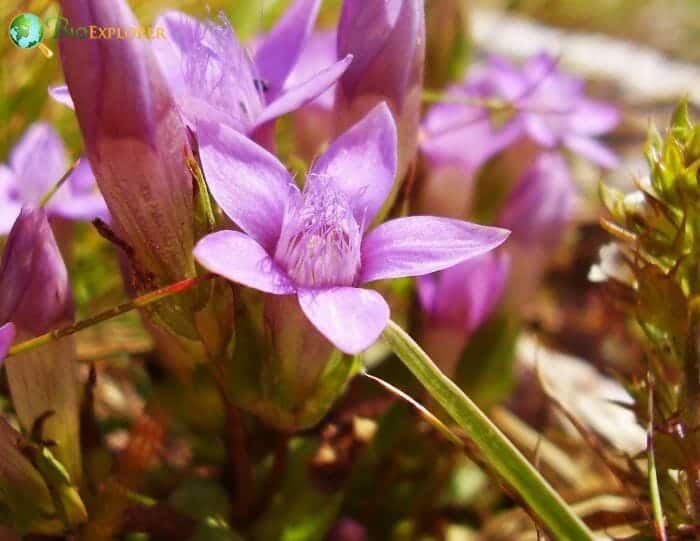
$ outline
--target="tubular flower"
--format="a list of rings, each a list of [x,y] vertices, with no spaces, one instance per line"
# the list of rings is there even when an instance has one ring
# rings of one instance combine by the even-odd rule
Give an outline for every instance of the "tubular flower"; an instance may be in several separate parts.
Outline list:
[[[165,28],[170,38],[155,44],[155,51],[182,113],[193,128],[199,120],[216,120],[248,136],[269,122],[308,103],[328,89],[347,68],[352,59],[349,55],[337,62],[333,59],[301,80],[291,78],[290,74],[297,63],[310,35],[322,0],[297,0],[258,46],[252,59],[239,41],[229,22],[222,16],[218,25],[213,22],[203,23],[183,13],[177,12],[166,12],[157,19],[156,24]]]
[[[133,251],[132,262],[142,274],[155,276],[165,284],[194,274],[194,265],[190,255],[193,244],[193,190],[191,176],[186,166],[184,152],[187,147],[186,130],[151,47],[142,40],[85,40],[65,39],[60,42],[61,59],[66,81],[85,143],[87,155],[112,217],[115,230]],[[61,5],[65,16],[76,26],[133,27],[138,25],[125,0],[105,2],[94,0],[62,0]],[[65,91],[53,90],[53,96],[67,102]]]
[[[419,211],[460,218],[468,215],[473,196],[474,179],[478,171],[487,161],[513,143],[521,134],[520,124],[511,122],[498,127],[491,112],[471,101],[486,100],[493,96],[494,86],[488,74],[481,70],[474,73],[464,83],[450,86],[445,93],[448,99],[429,108],[422,122],[419,140],[420,149],[429,166],[428,176],[421,189],[418,198]]]
[[[425,9],[423,0],[344,0],[338,27],[337,51],[339,56],[352,54],[354,59],[352,64],[341,78],[336,91],[336,108],[339,132],[355,124],[380,102],[385,101],[390,107],[398,128],[398,180],[402,179],[415,155],[417,143],[417,134],[420,117],[426,42],[425,31]]]
[[[572,220],[577,204],[576,189],[564,158],[556,152],[540,154],[519,180],[506,201],[497,223],[512,230],[509,248],[514,264],[520,270],[511,277],[510,292],[511,301],[517,303],[524,300],[534,291],[562,238],[566,225]]]
[[[508,254],[489,252],[470,259],[438,273],[420,277],[418,281],[418,297],[425,316],[425,325],[423,344],[427,351],[449,375],[453,375],[462,351],[470,337],[493,312],[502,298],[510,269],[510,259]]]
[[[201,127],[212,131],[199,151],[211,192],[223,210],[243,230],[215,232],[200,241],[194,251],[196,259],[208,269],[230,280],[273,295],[296,295],[301,309],[318,331],[343,352],[356,355],[375,341],[389,320],[389,307],[378,292],[359,287],[376,280],[428,274],[451,266],[492,249],[503,242],[509,233],[505,230],[480,226],[452,219],[421,216],[401,218],[387,222],[370,231],[368,227],[391,191],[397,167],[396,129],[388,106],[381,104],[372,110],[365,118],[334,141],[308,172],[305,188],[299,191],[283,165],[263,149],[228,128]]]
[[[0,267],[0,324],[12,323],[11,327],[2,326],[4,338],[13,326],[18,340],[26,340],[72,322],[74,318],[74,304],[66,269],[44,211],[23,208],[10,233]],[[65,467],[74,483],[79,483],[81,476],[81,465],[79,435],[79,392],[76,374],[75,345],[73,337],[67,337],[37,349],[9,358],[5,361],[8,383],[14,407],[22,427],[29,432],[39,418],[51,412],[43,424],[43,438],[57,441],[55,455]]]
[[[59,136],[51,126],[41,121],[30,126],[11,151],[8,164],[0,164],[0,235],[6,235],[14,223],[23,205],[37,205],[66,172],[68,165],[65,148]],[[107,220],[107,210],[103,198],[96,191],[95,179],[87,160],[82,160],[64,184],[53,196],[46,206],[48,215],[77,220],[91,220],[98,217]]]

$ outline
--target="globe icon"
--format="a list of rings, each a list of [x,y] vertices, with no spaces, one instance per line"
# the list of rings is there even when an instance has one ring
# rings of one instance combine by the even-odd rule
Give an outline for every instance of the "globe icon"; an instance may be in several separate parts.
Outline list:
[[[44,31],[42,22],[37,16],[29,13],[22,13],[13,18],[9,28],[9,35],[14,44],[21,48],[28,49],[38,46],[42,40]]]

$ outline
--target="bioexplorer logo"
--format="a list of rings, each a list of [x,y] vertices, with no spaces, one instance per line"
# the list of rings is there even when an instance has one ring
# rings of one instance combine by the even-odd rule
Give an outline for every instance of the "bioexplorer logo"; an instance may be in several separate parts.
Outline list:
[[[166,39],[165,28],[156,26],[106,27],[98,25],[78,26],[73,26],[67,17],[50,17],[43,23],[39,17],[30,13],[22,13],[15,16],[10,23],[9,34],[12,41],[16,46],[25,49],[31,49],[37,47],[49,58],[54,54],[42,41],[45,30],[48,30],[55,39],[116,40],[133,39]]]
[[[25,49],[30,49],[38,47],[47,58],[53,57],[53,53],[42,41],[44,34],[44,27],[41,20],[35,15],[28,13],[23,13],[14,17],[10,24],[9,31],[9,35],[13,43],[18,47]]]

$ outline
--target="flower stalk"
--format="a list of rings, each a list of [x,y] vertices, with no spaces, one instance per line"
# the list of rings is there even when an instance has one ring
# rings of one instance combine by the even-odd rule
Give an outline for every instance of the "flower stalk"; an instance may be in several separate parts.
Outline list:
[[[447,411],[484,455],[487,462],[524,501],[540,521],[560,541],[594,540],[594,535],[542,476],[488,418],[437,366],[411,337],[393,321],[389,321],[384,331],[383,336],[394,352],[441,406]]]
[[[121,315],[135,309],[141,308],[188,290],[197,285],[215,277],[211,274],[206,274],[201,276],[184,280],[148,293],[89,318],[51,331],[17,344],[9,349],[6,357],[10,357],[33,350],[46,344],[76,333],[89,327]]]

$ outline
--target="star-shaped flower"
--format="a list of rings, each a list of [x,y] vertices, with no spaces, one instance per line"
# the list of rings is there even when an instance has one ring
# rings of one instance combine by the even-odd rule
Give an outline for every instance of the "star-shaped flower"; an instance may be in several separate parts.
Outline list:
[[[209,270],[238,283],[273,295],[296,295],[302,310],[315,327],[342,351],[351,354],[359,353],[375,341],[389,320],[389,306],[378,292],[360,287],[376,280],[422,275],[447,268],[499,246],[508,236],[508,230],[481,226],[458,220],[428,216],[414,216],[394,219],[367,231],[391,190],[397,168],[397,139],[395,123],[386,104],[379,104],[361,121],[339,137],[312,166],[303,189],[298,189],[286,168],[267,151],[228,127],[219,125],[200,125],[197,130],[208,133],[199,151],[211,192],[220,206],[242,231],[221,230],[202,239],[194,249],[195,257]]]

